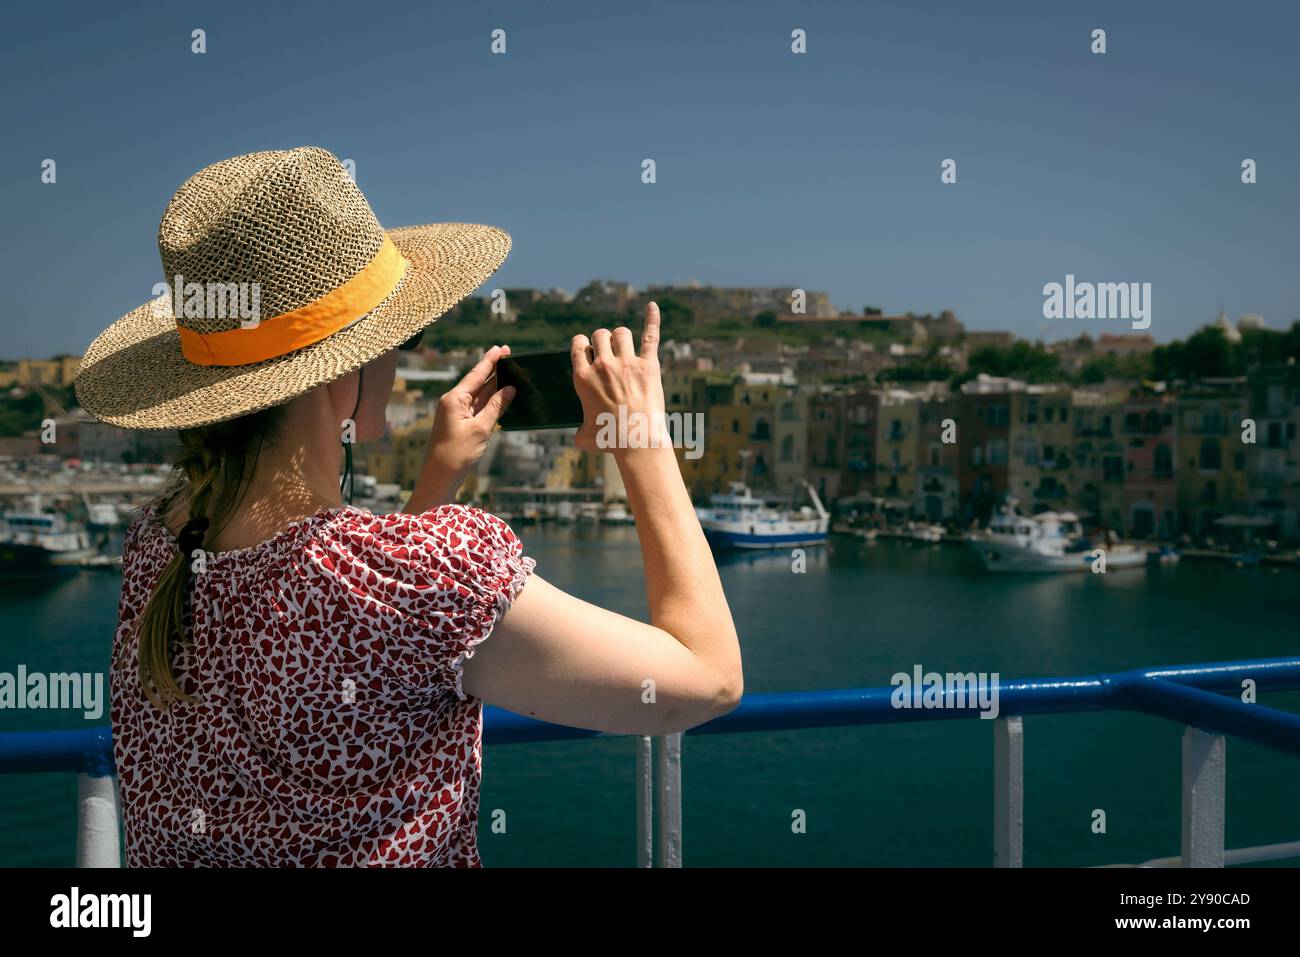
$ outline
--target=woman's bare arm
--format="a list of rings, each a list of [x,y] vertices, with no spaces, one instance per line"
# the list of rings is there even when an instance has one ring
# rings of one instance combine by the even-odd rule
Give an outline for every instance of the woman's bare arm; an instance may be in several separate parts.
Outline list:
[[[613,448],[641,540],[651,618],[649,624],[598,607],[566,593],[534,574],[490,637],[464,665],[462,689],[492,704],[556,723],[615,733],[655,734],[687,729],[733,709],[741,697],[743,680],[739,642],[717,571],[671,447]],[[596,450],[597,417],[600,412],[663,412],[663,395],[657,356],[659,316],[656,304],[649,304],[640,357],[634,351],[630,329],[597,330],[590,343],[581,335],[573,341],[575,381],[584,406],[584,424],[575,441],[579,447]]]

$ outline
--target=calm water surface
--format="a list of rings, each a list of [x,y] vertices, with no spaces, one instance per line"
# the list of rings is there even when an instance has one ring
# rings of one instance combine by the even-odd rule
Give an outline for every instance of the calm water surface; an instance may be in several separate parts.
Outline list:
[[[720,566],[742,639],[747,692],[887,685],[898,671],[984,671],[1010,678],[1114,671],[1143,666],[1294,654],[1299,650],[1300,572],[1262,568],[1237,570],[1199,562],[1106,575],[987,576],[961,545],[869,544],[836,538],[828,548],[810,550],[806,574],[792,574],[788,555],[737,556]],[[684,739],[684,857],[687,865],[988,865],[992,854],[992,722],[956,721]],[[1180,726],[1146,716],[1119,713],[1027,717],[1025,839],[1027,865],[1086,865],[1139,861],[1178,853]],[[485,865],[629,866],[635,863],[634,740],[609,740],[487,747],[480,820],[503,808],[508,833],[479,832]],[[104,671],[107,664],[121,578],[116,573],[84,572],[55,584],[0,585],[0,671]],[[647,614],[635,529],[520,528],[541,575],[588,600],[640,617]],[[1300,761],[1232,739],[1228,746],[1228,847],[1300,840]],[[0,776],[0,866],[71,864],[75,845],[75,781],[71,775]],[[79,719],[66,712],[0,711],[0,730],[75,727]],[[1300,711],[1300,694],[1262,696],[1267,704]],[[807,814],[807,834],[791,834],[791,814],[798,808]],[[1105,810],[1108,833],[1092,834],[1093,810]]]

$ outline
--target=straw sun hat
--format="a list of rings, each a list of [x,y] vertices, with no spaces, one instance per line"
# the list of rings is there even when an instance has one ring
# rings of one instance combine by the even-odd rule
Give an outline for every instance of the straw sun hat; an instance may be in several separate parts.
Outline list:
[[[132,429],[179,429],[220,422],[276,405],[358,368],[414,336],[484,282],[505,261],[512,242],[507,232],[484,224],[444,223],[384,230],[337,158],[321,148],[259,152],[222,161],[195,174],[179,188],[163,214],[157,239],[168,291],[116,321],[89,345],[74,385],[82,408],[100,420]]]

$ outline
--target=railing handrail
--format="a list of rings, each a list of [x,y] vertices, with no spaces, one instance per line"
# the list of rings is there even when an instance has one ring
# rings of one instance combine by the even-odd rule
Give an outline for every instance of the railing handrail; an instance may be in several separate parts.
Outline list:
[[[1249,704],[1217,692],[1241,690],[1242,680],[1254,680],[1257,691],[1300,691],[1300,657],[1167,666],[1062,678],[1035,678],[998,681],[998,716],[1125,710],[1152,714],[1215,733],[1235,735],[1300,757],[1300,716],[1259,704]],[[982,711],[970,707],[898,708],[892,702],[896,687],[877,687],[748,694],[733,712],[688,730],[687,734],[721,734],[934,720],[979,719]],[[110,727],[102,725],[85,730],[0,733],[0,773],[67,771],[102,776],[113,773],[113,743]],[[484,720],[484,743],[503,744],[623,736],[551,724],[487,705]]]

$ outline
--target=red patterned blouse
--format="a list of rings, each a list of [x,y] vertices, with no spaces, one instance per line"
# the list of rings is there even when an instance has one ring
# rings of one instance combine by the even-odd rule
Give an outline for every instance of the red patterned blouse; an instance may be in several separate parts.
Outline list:
[[[112,718],[129,866],[482,866],[476,843],[482,752],[482,702],[463,693],[460,668],[516,597],[536,564],[505,522],[475,508],[448,504],[420,515],[376,514],[349,505],[294,522],[275,537],[255,547],[205,555],[193,576],[186,643],[172,651],[177,681],[198,704],[175,703],[160,712],[144,696],[137,676],[136,622],[177,543],[149,505],[136,516],[124,542],[122,596],[111,664]]]

